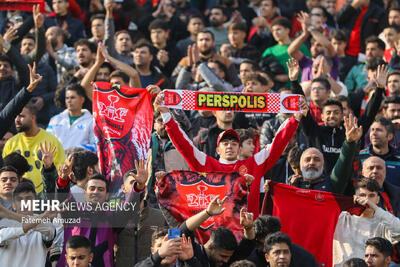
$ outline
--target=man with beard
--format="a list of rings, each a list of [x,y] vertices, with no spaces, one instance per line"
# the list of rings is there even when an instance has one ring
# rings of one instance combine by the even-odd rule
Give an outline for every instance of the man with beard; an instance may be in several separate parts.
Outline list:
[[[375,237],[367,240],[365,247],[365,261],[368,267],[387,267],[392,266],[391,261],[393,258],[393,247],[387,239],[379,237]],[[395,266],[397,265],[392,265]]]
[[[281,223],[279,218],[268,215],[264,215],[257,218],[254,222],[255,235],[256,243],[256,247],[251,254],[247,259],[252,262],[258,267],[266,266],[267,262],[265,255],[264,245],[269,236],[270,236],[281,231]],[[304,266],[311,267],[315,267],[319,266],[314,256],[309,252],[302,247],[294,243],[290,245],[291,256],[290,267],[299,267]]]
[[[357,149],[357,143],[362,135],[362,127],[358,127],[356,119],[351,116],[349,118],[345,118],[344,126],[346,130],[345,134],[346,138],[341,148],[340,154],[331,173],[323,174],[324,168],[324,156],[319,150],[314,147],[310,147],[303,152],[300,159],[300,167],[302,176],[299,175],[291,180],[291,184],[297,187],[343,194],[348,184],[351,180],[353,172],[353,162]]]
[[[45,142],[51,143],[55,150],[54,153],[54,162],[57,167],[64,162],[65,157],[63,148],[59,140],[53,135],[38,127],[36,120],[37,109],[30,103],[24,107],[22,111],[15,119],[15,124],[16,128],[19,133],[8,140],[4,147],[2,156],[4,157],[15,151],[19,151],[22,156],[27,160],[30,166],[30,171],[26,172],[25,177],[33,181],[34,182],[37,194],[41,197],[40,193],[43,191],[43,184],[41,172],[42,168],[42,153],[40,144]]]
[[[386,119],[391,120],[395,127],[394,137],[393,138],[391,142],[395,147],[399,147],[400,143],[400,96],[392,96],[385,99],[383,109],[383,115]]]
[[[53,68],[57,75],[57,82],[60,82],[62,75],[71,69],[78,64],[76,58],[75,49],[66,45],[64,42],[64,37],[63,32],[61,28],[57,26],[53,26],[48,28],[45,35],[47,44],[46,47],[48,53],[44,55],[42,60],[48,64]]]
[[[391,71],[393,72],[389,73],[387,80],[387,87],[390,96],[400,96],[400,72],[396,71]]]
[[[209,22],[210,26],[205,28],[208,30],[212,32],[214,36],[215,42],[215,47],[216,51],[218,51],[222,44],[229,44],[228,33],[228,29],[224,27],[224,23],[225,23],[227,19],[227,15],[225,14],[225,10],[223,7],[219,6],[214,6],[210,11]]]
[[[65,90],[67,86],[73,83],[79,83],[84,77],[94,63],[95,58],[97,49],[95,44],[91,42],[86,39],[81,39],[75,43],[74,47],[76,52],[76,64],[68,72],[64,73],[57,87],[56,94],[55,98],[56,104],[59,108],[65,109]],[[88,110],[92,110],[91,104],[89,101],[85,101],[84,108]]]
[[[196,42],[200,56],[200,63],[212,59],[217,60],[224,64],[228,70],[227,71],[226,80],[234,86],[240,85],[240,81],[237,75],[236,68],[229,59],[220,55],[215,53],[215,43],[214,34],[208,30],[198,32]],[[175,78],[178,75],[182,68],[189,67],[191,63],[197,63],[195,62],[191,62],[189,56],[183,57],[175,68],[172,74]]]
[[[397,178],[400,172],[400,154],[395,147],[394,147],[388,143],[393,139],[394,135],[394,127],[391,121],[383,117],[377,117],[371,126],[370,133],[369,135],[371,144],[365,149],[360,151],[360,154],[359,154],[361,162],[370,156],[375,156],[379,157],[385,161],[386,165],[386,171],[388,179],[387,181],[393,185],[400,186],[400,179]]]

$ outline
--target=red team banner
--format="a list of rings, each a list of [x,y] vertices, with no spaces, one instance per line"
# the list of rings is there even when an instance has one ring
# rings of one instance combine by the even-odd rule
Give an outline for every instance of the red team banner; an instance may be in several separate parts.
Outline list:
[[[163,106],[170,108],[189,110],[230,110],[244,112],[271,113],[297,113],[301,112],[299,102],[302,95],[288,94],[270,93],[266,94],[252,93],[217,92],[207,92],[183,90],[172,90],[168,89],[163,91],[164,93],[164,101]]]
[[[338,218],[341,212],[346,210],[353,214],[361,214],[363,208],[354,204],[352,197],[344,196],[327,192],[297,188],[289,185],[271,182],[269,184],[269,192],[265,196],[262,210],[262,214],[270,214],[280,218],[282,226],[282,232],[287,233],[291,238],[293,242],[301,246],[313,254],[321,266],[332,267],[333,242],[333,238]]]
[[[153,117],[153,109],[150,95],[146,89],[132,88],[104,82],[96,82],[93,86],[93,115],[95,122],[94,130],[97,138],[97,151],[100,163],[101,173],[105,174],[111,183],[110,192],[114,193],[118,191],[122,183],[123,174],[134,168],[134,161],[142,158],[147,159],[147,154],[149,149]]]
[[[229,229],[234,233],[239,241],[243,234],[243,228],[240,224],[240,209],[247,206],[247,196],[248,190],[245,178],[236,172],[230,173],[202,173],[187,171],[172,171],[162,178],[162,180],[156,185],[156,189],[159,203],[165,209],[180,223],[184,222],[188,218],[206,209],[209,203],[217,196],[222,200],[226,195],[228,198],[223,206],[227,209],[220,215],[211,217],[201,225],[196,232],[196,236],[200,243],[204,243],[209,239],[211,230],[221,227],[225,227]]]
[[[44,0],[10,0],[4,1],[6,0],[0,0],[0,10],[14,10],[27,11],[31,12],[33,8],[33,6],[39,4],[40,6],[40,10],[43,14],[45,11],[45,5]]]

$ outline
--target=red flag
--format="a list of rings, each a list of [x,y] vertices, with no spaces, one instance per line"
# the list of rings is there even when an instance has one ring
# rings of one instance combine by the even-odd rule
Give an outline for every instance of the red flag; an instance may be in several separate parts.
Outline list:
[[[40,6],[40,10],[42,13],[46,13],[45,8],[44,0],[10,0],[4,1],[6,0],[1,0],[0,3],[0,10],[13,10],[28,11],[32,12],[33,6],[39,4]]]
[[[95,134],[98,139],[97,150],[100,162],[101,172],[111,181],[110,192],[114,193],[118,191],[122,183],[123,174],[129,170],[134,168],[134,161],[143,158],[147,159],[147,154],[149,147],[152,127],[153,113],[150,94],[144,89],[133,88],[102,82],[95,82],[93,92],[93,114],[95,121]]]
[[[240,224],[240,209],[247,206],[247,190],[246,179],[237,172],[227,173],[200,173],[188,171],[172,171],[165,176],[156,186],[159,203],[180,223],[184,222],[188,218],[206,209],[209,203],[217,196],[222,200],[226,195],[228,198],[223,206],[227,209],[220,215],[211,217],[201,225],[196,232],[196,236],[200,243],[204,243],[210,238],[210,231],[219,227],[224,227],[230,229],[239,241],[243,234],[243,228]]]
[[[327,192],[297,188],[284,184],[269,182],[269,193],[265,196],[263,205],[262,214],[271,214],[280,218],[282,226],[282,232],[287,233],[291,238],[293,242],[303,247],[314,255],[320,265],[327,267],[332,267],[333,237],[337,221],[341,211],[346,210],[354,214],[360,214],[362,209],[354,205],[353,198]]]

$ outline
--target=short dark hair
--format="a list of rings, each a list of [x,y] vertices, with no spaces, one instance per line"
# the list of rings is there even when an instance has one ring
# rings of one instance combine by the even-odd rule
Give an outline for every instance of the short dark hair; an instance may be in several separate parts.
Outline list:
[[[321,6],[316,6],[312,8],[316,8],[321,9],[324,17],[327,18],[329,13],[328,12],[325,7]],[[311,10],[310,11],[311,13]]]
[[[103,174],[98,173],[91,175],[88,180],[89,183],[90,180],[98,180],[103,181],[106,185],[106,192],[109,192],[109,182]],[[86,189],[88,184],[88,183],[86,185]]]
[[[325,107],[335,105],[339,107],[342,112],[343,112],[343,107],[340,101],[339,101],[331,98],[327,100],[322,106],[322,110],[324,110]]]
[[[302,153],[303,153],[303,151],[297,144],[290,149],[288,153],[287,158],[288,163],[292,166],[296,164],[296,166],[299,166]]]
[[[21,177],[27,172],[30,171],[30,167],[31,168],[28,162],[25,157],[20,154],[16,152],[13,152],[11,153],[5,157],[4,156],[3,162],[4,166],[6,166],[13,167],[20,178]]]
[[[330,84],[327,78],[323,77],[317,77],[319,78],[314,78],[311,82],[311,84],[317,82],[322,83],[326,90],[330,90],[331,88]]]
[[[247,59],[246,59],[244,60],[240,63],[240,65],[243,64],[250,64],[255,72],[256,71],[259,69],[258,63],[253,60]]]
[[[375,118],[374,122],[380,123],[382,125],[386,128],[387,134],[394,134],[395,131],[393,123],[388,119],[382,116],[380,116]]]
[[[373,70],[371,71],[377,70],[378,66],[383,65],[387,65],[387,64],[383,59],[378,57],[373,57],[375,58],[372,58],[367,61],[366,68],[368,70]]]
[[[400,31],[400,26],[398,25],[392,24],[394,25],[388,25],[384,28],[387,29],[392,29],[396,31],[398,34]]]
[[[114,39],[118,39],[117,38],[119,35],[124,33],[130,35],[128,36],[132,39],[130,34],[129,34],[128,30],[121,30],[117,31],[114,35]]]
[[[220,9],[222,12],[224,16],[228,17],[228,14],[226,8],[220,5],[216,5],[214,6],[209,10],[211,11],[213,9]]]
[[[400,7],[396,6],[395,7],[391,7],[388,11],[389,14],[391,10],[392,11],[400,12]]]
[[[247,33],[247,27],[248,29],[246,22],[233,22],[229,27],[229,31],[237,30],[241,31],[245,33]]]
[[[210,59],[206,62],[211,63],[216,63],[218,65],[219,69],[225,73],[225,78],[228,74],[228,69],[226,65],[220,61],[216,59]]]
[[[101,68],[108,68],[110,72],[110,73],[116,69],[108,62],[104,62],[100,67]]]
[[[103,14],[96,13],[98,14],[95,14],[90,17],[90,23],[92,23],[95,19],[99,19],[103,20],[104,23],[105,19],[105,15]]]
[[[37,115],[37,114],[39,111],[37,107],[36,108],[36,104],[35,106],[32,99],[27,103],[29,104],[26,104],[24,108],[28,109],[29,112],[33,115]]]
[[[32,182],[22,181],[16,186],[16,187],[13,192],[12,197],[14,200],[18,195],[19,194],[23,192],[32,192],[36,199],[36,192],[34,184]]]
[[[156,19],[154,20],[150,23],[149,28],[148,26],[149,31],[157,29],[161,29],[165,31],[168,31],[169,28],[167,22],[163,21],[165,20],[160,19]]]
[[[278,0],[270,0],[272,3],[273,7],[278,7]],[[267,0],[263,0],[261,2],[265,1]]]
[[[153,54],[153,46],[146,40],[142,39],[137,42],[136,43],[133,47],[133,51],[134,51],[139,48],[147,47],[149,49],[149,53],[152,54]]]
[[[10,65],[12,69],[13,67],[14,66],[12,61],[8,56],[4,55],[0,55],[0,62],[8,62]]]
[[[75,236],[71,236],[66,243],[66,249],[73,249],[84,248],[90,251],[91,251],[92,247],[92,245],[89,239],[84,236],[78,235],[73,235]]]
[[[348,97],[343,95],[338,95],[334,97],[331,99],[338,101],[342,103],[342,102],[346,102],[349,108],[350,108],[350,101]]]
[[[25,35],[24,36],[22,39],[30,39],[34,41],[35,43],[36,41],[35,36],[33,34],[29,33]]]
[[[348,42],[348,38],[344,30],[338,29],[333,31],[330,33],[330,37],[331,41],[333,39],[340,41],[346,42],[346,43]]]
[[[81,39],[77,41],[74,44],[74,46],[75,50],[76,50],[78,46],[87,46],[92,53],[96,53],[97,52],[97,48],[96,44],[92,42],[87,39]]]
[[[390,71],[387,77],[387,81],[386,82],[388,81],[390,76],[396,75],[400,75],[400,71],[396,70],[392,70],[394,71]]]
[[[193,19],[200,19],[204,25],[204,17],[200,14],[193,14],[189,16],[188,23]]]
[[[240,140],[240,145],[242,145],[245,140],[250,139],[254,140],[254,132],[253,130],[249,128],[250,129],[239,129],[235,131],[238,133]]]
[[[256,267],[255,263],[251,262],[253,261],[245,260],[238,260],[240,261],[236,261],[231,264],[230,267]]]
[[[97,154],[87,150],[84,151],[78,152],[74,154],[73,155],[74,160],[73,161],[72,170],[76,179],[79,181],[83,180],[86,178],[87,168],[95,165],[98,163],[98,159]]]
[[[352,258],[344,262],[343,267],[368,267],[368,266],[365,261],[364,259],[358,258]]]
[[[211,233],[211,235],[210,239],[212,243],[214,248],[217,250],[225,250],[232,251],[236,250],[237,246],[238,246],[236,238],[232,232],[232,231],[226,228],[221,227],[216,229]]]
[[[68,91],[72,91],[76,92],[79,96],[86,97],[85,89],[79,84],[77,83],[73,83],[68,86],[67,86],[65,90]]]
[[[367,189],[368,191],[375,192],[379,192],[380,188],[380,187],[377,181],[373,179],[369,178],[365,178],[363,177],[356,182],[355,187],[355,191],[359,190],[361,188]]]
[[[251,73],[246,77],[245,82],[246,83],[248,81],[254,81],[254,80],[259,82],[263,85],[268,85],[269,83],[269,81],[263,76],[258,73]]]
[[[288,246],[290,250],[291,246],[291,240],[289,236],[288,235],[281,232],[277,232],[272,234],[267,237],[264,243],[264,247],[267,254],[269,254],[269,253],[274,245],[280,243],[286,243]]]
[[[389,96],[391,97],[387,97],[384,101],[383,108],[386,109],[388,108],[389,104],[400,104],[400,96]]]
[[[279,25],[290,30],[291,32],[292,28],[292,25],[290,21],[286,18],[282,17],[277,17],[279,18],[274,19],[272,23],[271,22],[271,27],[276,26],[274,25]]]
[[[118,77],[122,78],[123,81],[127,84],[129,83],[130,79],[130,78],[127,74],[120,70],[114,70],[110,75],[110,80],[114,77]]]
[[[381,39],[376,36],[368,36],[370,37],[366,38],[365,42],[365,46],[366,46],[370,43],[377,43],[379,49],[383,51],[385,50],[385,44]]]
[[[279,232],[281,229],[281,223],[279,218],[269,215],[265,215],[258,217],[254,222],[255,238],[258,239],[262,239],[273,233]]]
[[[366,242],[366,247],[368,246],[372,246],[376,248],[379,251],[386,257],[391,256],[389,257],[393,257],[393,247],[391,243],[387,239],[380,237],[375,237],[368,239]]]
[[[155,245],[156,240],[160,238],[162,238],[166,235],[168,234],[168,228],[164,227],[160,227],[155,231],[153,233],[151,239],[151,246],[154,247]]]
[[[213,33],[214,32],[212,32],[209,30],[203,30],[199,32],[198,35],[202,33],[205,34],[210,34],[213,41],[214,39],[215,41],[215,37]]]
[[[4,172],[12,172],[16,173],[18,177],[18,181],[19,181],[21,176],[18,173],[17,169],[10,165],[4,165],[4,166],[0,168],[0,175]]]

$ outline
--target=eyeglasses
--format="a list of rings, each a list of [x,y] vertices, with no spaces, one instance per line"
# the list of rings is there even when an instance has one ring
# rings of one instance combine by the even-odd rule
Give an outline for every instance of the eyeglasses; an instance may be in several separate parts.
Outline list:
[[[321,87],[313,87],[312,86],[311,91],[316,90],[320,91],[321,90],[325,90],[325,88]]]

